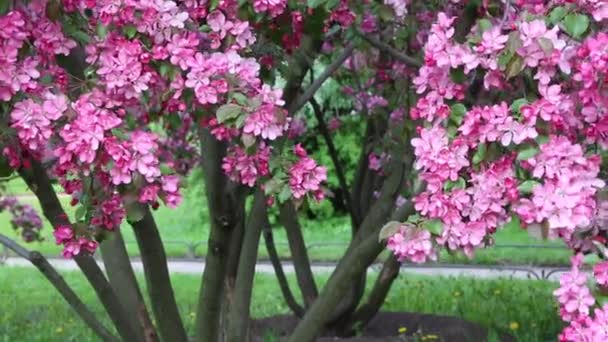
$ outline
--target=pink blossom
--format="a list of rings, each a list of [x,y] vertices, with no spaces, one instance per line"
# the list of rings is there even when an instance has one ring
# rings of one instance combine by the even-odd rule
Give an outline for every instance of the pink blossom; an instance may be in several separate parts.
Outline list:
[[[55,238],[57,244],[59,245],[71,240],[74,236],[71,227],[63,225],[59,225],[54,231],[53,234]]]
[[[258,136],[264,139],[273,140],[283,135],[283,131],[287,130],[286,119],[286,115],[282,109],[270,104],[266,104],[261,106],[253,113],[246,118],[244,127],[243,128],[243,133]]]
[[[429,260],[436,260],[437,256],[432,243],[430,231],[416,229],[414,226],[403,225],[401,229],[394,235],[388,238],[387,243],[387,248],[393,252],[400,262],[405,260],[417,263],[423,263]]]
[[[608,262],[604,261],[597,264],[593,267],[593,273],[596,281],[600,286],[604,287],[608,286]]]
[[[589,315],[589,308],[596,302],[591,295],[589,288],[585,284],[587,279],[584,273],[579,270],[582,265],[582,255],[579,254],[571,258],[572,267],[571,271],[563,274],[560,278],[560,287],[554,291],[554,296],[556,296],[560,305],[560,314],[563,320],[569,322]]]
[[[298,199],[301,198],[310,192],[319,200],[323,198],[323,193],[320,184],[327,180],[327,169],[322,166],[318,166],[314,160],[307,156],[300,156],[300,159],[295,162],[289,169],[289,185],[294,198]]]

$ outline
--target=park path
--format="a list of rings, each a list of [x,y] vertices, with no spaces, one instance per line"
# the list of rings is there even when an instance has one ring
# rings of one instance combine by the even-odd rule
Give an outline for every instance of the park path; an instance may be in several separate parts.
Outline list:
[[[456,265],[440,264],[418,265],[406,264],[402,266],[402,271],[407,273],[432,276],[459,276],[490,279],[495,278],[538,279],[547,279],[553,281],[559,280],[559,276],[569,269],[564,267],[543,267],[525,266],[491,265]],[[170,272],[178,274],[184,274],[201,275],[204,268],[204,260],[170,260],[168,264]],[[58,270],[67,271],[78,270],[77,264],[72,260],[57,258],[49,258],[49,262]],[[328,274],[334,270],[336,264],[330,263],[314,263],[311,268],[315,274]],[[27,260],[16,257],[9,257],[3,260],[4,266],[15,267],[33,267]],[[257,262],[256,273],[274,274],[274,270],[271,264],[267,262]],[[131,264],[138,273],[143,271],[142,261],[134,259]],[[294,268],[292,262],[284,262],[283,266],[285,273],[294,273]],[[380,270],[381,264],[369,266],[371,271]],[[102,268],[104,263],[98,262]]]

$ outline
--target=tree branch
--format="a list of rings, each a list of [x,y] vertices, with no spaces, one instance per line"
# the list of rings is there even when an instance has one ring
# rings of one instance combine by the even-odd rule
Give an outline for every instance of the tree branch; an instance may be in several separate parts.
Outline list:
[[[159,329],[159,333],[163,341],[180,342],[187,342],[188,338],[178,309],[170,279],[164,247],[155,221],[148,207],[146,205],[144,217],[139,221],[131,223],[139,247],[149,294],[152,307]]]
[[[316,118],[318,122],[319,130],[325,141],[331,158],[335,168],[340,185],[344,194],[345,203],[346,207],[354,221],[355,215],[353,211],[351,197],[344,171],[340,162],[339,157],[331,136],[324,119],[322,109],[313,96],[310,100]]]
[[[379,39],[373,36],[370,36],[358,31],[357,30],[358,35],[370,44],[379,50],[387,53],[399,61],[409,66],[418,68],[422,66],[422,62],[415,58],[407,55],[403,53],[389,45],[383,42]]]
[[[294,114],[306,104],[314,95],[317,91],[327,79],[331,77],[340,66],[345,62],[347,58],[351,56],[355,48],[354,44],[350,41],[346,46],[342,52],[332,63],[327,66],[323,72],[292,104],[288,104],[288,110],[289,114]]]
[[[355,330],[359,327],[364,327],[377,313],[384,302],[393,282],[398,276],[401,264],[393,254],[391,254],[384,263],[382,269],[378,275],[375,283],[370,293],[366,303],[359,307],[359,309],[353,314],[350,324],[350,326],[346,329]]]
[[[130,317],[139,317],[139,325],[137,331],[140,335],[141,339],[147,342],[152,342],[158,340],[154,326],[152,322],[144,301],[125,247],[125,244],[120,230],[116,229],[111,235],[100,244],[100,248],[107,275],[110,283],[116,293],[118,298],[124,305],[125,309]]]
[[[295,299],[291,290],[283,269],[274,241],[272,230],[269,223],[266,223],[263,233],[265,243],[269,258],[271,262],[277,278],[283,296],[288,306],[297,317],[302,317],[304,314],[304,309]]]
[[[346,293],[361,273],[363,269],[368,267],[382,249],[382,245],[378,241],[377,236],[370,235],[356,248],[350,249],[347,253],[341,260],[328,281],[319,297],[314,303],[297,326],[288,340],[290,342],[302,342],[314,341],[324,327],[335,308],[339,304],[343,297],[344,293]]]
[[[306,307],[309,307],[318,295],[318,292],[313,274],[311,268],[309,259],[302,233],[296,210],[292,201],[288,201],[279,206],[279,220],[285,228],[288,241],[293,261],[297,279],[301,290],[304,301]]]
[[[252,206],[249,215],[245,231],[244,241],[240,256],[236,281],[234,300],[230,308],[230,313],[228,322],[227,337],[227,342],[240,342],[248,340],[248,331],[250,315],[250,307],[252,291],[260,237],[262,229],[266,222],[266,199],[263,191],[258,189],[255,194]]]
[[[91,255],[81,253],[73,258],[95,291],[121,337],[125,340],[130,341],[139,341],[139,336],[136,332],[137,324],[126,312],[108,281],[96,262]],[[38,161],[34,160],[30,160],[31,167],[27,169],[23,168],[17,170],[26,183],[31,191],[35,194],[41,206],[44,215],[51,224],[55,227],[62,225],[70,225],[70,222],[53,188],[46,171]]]
[[[18,244],[3,234],[0,234],[0,243],[20,256],[31,262],[47,279],[55,288],[78,315],[103,341],[110,342],[119,342],[119,339],[115,336],[103,325],[80,299],[59,273],[53,267],[40,253],[28,250]]]

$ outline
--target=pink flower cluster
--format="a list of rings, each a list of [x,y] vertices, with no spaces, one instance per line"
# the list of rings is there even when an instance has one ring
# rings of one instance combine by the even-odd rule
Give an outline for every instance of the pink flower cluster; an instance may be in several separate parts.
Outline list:
[[[596,209],[596,204],[594,196],[598,189],[604,187],[604,182],[598,178],[600,160],[596,157],[585,157],[581,146],[570,142],[566,137],[551,136],[548,142],[540,146],[540,153],[526,162],[534,177],[542,178],[545,182],[533,188],[533,193],[531,199],[522,199],[515,209],[519,216],[527,223],[547,221],[550,228],[556,230],[564,239],[569,239],[576,229],[589,226]]]
[[[298,144],[294,148],[295,155],[299,158],[288,170],[289,178],[289,184],[293,197],[297,199],[304,197],[307,193],[311,193],[316,200],[322,200],[324,197],[324,193],[321,187],[321,183],[325,182],[327,178],[327,170],[325,167],[317,165],[315,161],[307,155],[306,151]]]
[[[64,257],[69,259],[81,254],[83,252],[91,254],[95,252],[97,248],[97,243],[84,237],[78,237],[70,226],[65,225],[61,225],[56,227],[53,233],[57,245],[63,245],[64,248],[62,253]]]
[[[438,191],[446,180],[456,181],[460,170],[469,166],[469,162],[467,158],[468,146],[459,141],[455,141],[450,144],[448,138],[447,131],[438,124],[430,128],[420,128],[419,137],[412,139],[411,143],[414,148],[414,153],[416,157],[416,161],[415,165],[416,169],[421,171],[421,176],[427,183],[427,187],[430,191],[434,192]]]
[[[53,133],[52,122],[58,120],[68,108],[68,99],[62,94],[56,95],[50,92],[45,92],[42,103],[38,103],[31,99],[27,99],[16,102],[10,115],[11,119],[11,127],[16,129],[21,144],[29,149],[30,151],[39,152],[47,145],[49,139]]]
[[[587,278],[581,271],[583,257],[581,253],[571,258],[572,266],[571,271],[563,274],[560,279],[560,287],[553,293],[557,298],[560,305],[560,314],[563,320],[569,324],[562,332],[559,337],[559,341],[570,342],[603,341],[608,340],[608,305],[596,308],[591,314],[591,309],[595,302],[586,284]],[[602,281],[605,276],[604,266],[600,266],[601,280],[597,278],[598,282]],[[594,269],[594,273],[597,277],[598,272]],[[606,263],[602,263],[595,266],[602,265]]]
[[[287,0],[254,0],[253,2],[254,10],[258,13],[269,12],[271,17],[276,17],[284,12],[287,5]]]
[[[431,240],[431,233],[428,231],[419,229],[412,225],[406,225],[408,224],[402,226],[398,233],[387,239],[387,248],[395,254],[400,262],[407,260],[416,263],[423,263],[429,260],[436,260],[437,256]]]
[[[473,107],[465,116],[462,124],[458,129],[462,136],[471,147],[476,146],[481,143],[486,143],[499,142],[504,146],[508,146],[512,143],[518,145],[527,140],[536,138],[538,134],[534,126],[535,120],[529,120],[522,122],[517,121],[511,114],[506,103],[504,102],[496,105],[480,107]]]
[[[557,298],[560,305],[560,314],[563,320],[568,322],[576,320],[581,316],[589,316],[589,309],[595,302],[588,287],[586,285],[587,277],[581,272],[580,268],[582,265],[582,254],[578,254],[571,259],[572,267],[571,271],[563,274],[560,278],[560,287],[553,292]]]
[[[252,155],[248,155],[246,151],[235,145],[231,150],[225,158],[224,156],[222,167],[224,171],[232,181],[244,184],[250,187],[254,186],[258,178],[269,175],[268,163],[270,156],[270,147],[261,147]]]

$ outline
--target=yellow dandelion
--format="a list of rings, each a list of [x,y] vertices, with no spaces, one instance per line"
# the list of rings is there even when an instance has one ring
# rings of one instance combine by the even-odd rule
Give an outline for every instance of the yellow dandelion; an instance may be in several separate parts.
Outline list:
[[[63,327],[57,327],[55,331],[58,335],[59,334],[63,333],[64,329],[63,331]]]
[[[429,334],[425,336],[427,340],[437,340],[438,338],[438,336],[433,334]]]
[[[499,295],[501,292],[501,290],[500,289],[496,289],[494,292],[495,295]]]
[[[454,293],[453,291],[453,296],[456,297],[460,297],[461,293],[459,291],[455,291]]]
[[[510,322],[509,325],[509,329],[514,331],[519,329],[519,324],[516,322]]]
[[[402,334],[406,333],[407,329],[406,327],[400,327],[398,330],[399,333]]]

